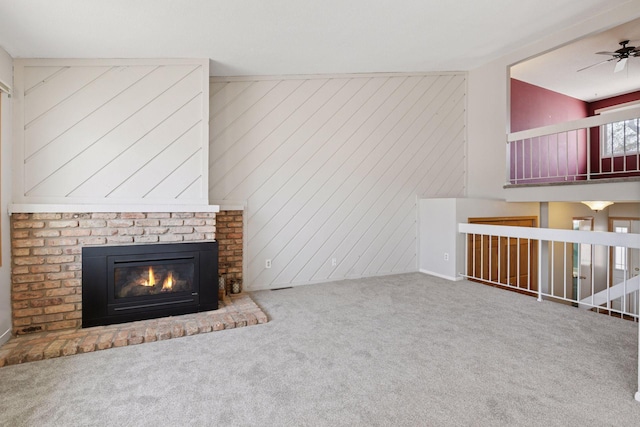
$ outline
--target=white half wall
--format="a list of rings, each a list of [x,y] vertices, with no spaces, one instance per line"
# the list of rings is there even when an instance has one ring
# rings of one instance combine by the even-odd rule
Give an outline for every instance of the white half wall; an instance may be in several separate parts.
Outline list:
[[[63,60],[16,60],[14,66],[14,202],[52,204],[87,203],[208,204],[208,60],[111,60]]]
[[[6,93],[0,92],[1,113],[0,118],[0,240],[1,255],[0,278],[0,346],[10,338],[12,329],[11,316],[11,258],[10,235],[9,217],[6,211],[12,199],[12,167],[11,163],[12,151],[12,134],[11,130],[12,116],[12,107],[11,100]],[[0,81],[11,87],[12,58],[0,48]]]
[[[244,202],[247,221],[245,236],[247,242],[245,283],[248,289],[273,288],[348,278],[417,271],[417,196],[454,197],[463,195],[465,190],[465,143],[466,75],[459,73],[433,74],[385,75],[300,76],[264,78],[214,78],[211,82],[210,113],[210,199],[224,205],[225,201]],[[271,260],[271,268],[265,268],[265,260]]]

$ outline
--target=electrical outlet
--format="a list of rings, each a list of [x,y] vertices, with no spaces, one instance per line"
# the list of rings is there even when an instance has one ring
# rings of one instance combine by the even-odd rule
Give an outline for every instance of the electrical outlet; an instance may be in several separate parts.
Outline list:
[[[331,261],[331,266],[333,267],[337,266],[337,260],[336,258],[332,258]]]
[[[270,269],[272,266],[272,260],[270,259],[266,259],[265,262],[265,267],[266,269]]]
[[[444,261],[449,261],[449,255],[448,253],[444,253]]]

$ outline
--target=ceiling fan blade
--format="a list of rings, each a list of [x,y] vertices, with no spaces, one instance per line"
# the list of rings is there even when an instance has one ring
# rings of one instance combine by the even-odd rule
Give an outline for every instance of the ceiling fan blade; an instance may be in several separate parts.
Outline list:
[[[617,62],[615,67],[614,72],[618,72],[623,70],[625,68],[628,58],[622,58]]]
[[[612,59],[605,60],[588,66],[580,69],[576,71],[578,72],[586,70],[590,68],[596,67],[596,66],[604,64],[616,59],[617,58],[610,58]]]
[[[596,54],[605,55],[609,55],[613,56],[618,55],[618,52],[600,51],[602,52],[596,52]]]

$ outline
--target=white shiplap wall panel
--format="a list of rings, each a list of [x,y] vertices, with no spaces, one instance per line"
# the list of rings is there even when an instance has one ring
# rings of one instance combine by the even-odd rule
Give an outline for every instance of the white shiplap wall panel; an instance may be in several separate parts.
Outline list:
[[[120,185],[106,196],[109,197],[127,197],[127,195],[132,194],[136,197],[144,198],[158,186],[169,179],[176,169],[182,166],[184,162],[196,155],[200,154],[202,137],[199,126],[194,125],[176,139],[167,145],[166,149],[160,151],[147,159],[143,166],[139,169]],[[195,175],[190,174],[187,178],[186,182],[192,182],[199,174]],[[168,194],[174,194],[174,197],[178,195],[179,190]],[[186,189],[185,185],[180,191]]]
[[[47,76],[39,82],[31,79],[37,76],[27,74],[26,84],[29,89],[25,90],[25,98],[31,102],[25,103],[25,127],[29,127],[38,118],[56,106],[75,95],[82,93],[81,89],[85,88],[92,82],[110,71],[111,67],[91,67],[75,68],[63,67],[53,74]],[[55,84],[48,83],[55,78]],[[26,72],[33,68],[29,67]]]
[[[332,175],[328,177],[317,174],[313,177],[318,183],[317,188],[307,201],[296,218],[311,218],[302,228],[318,229],[330,215],[332,207],[340,207],[345,201],[349,201],[353,195],[353,186],[367,176],[376,159],[368,155],[375,151],[375,145],[379,142],[374,133],[380,130],[383,135],[395,118],[392,113],[397,112],[397,106],[399,102],[405,99],[415,86],[415,81],[392,79],[392,91],[389,96],[373,101],[378,105],[376,109],[349,139],[354,143],[348,144],[342,144],[342,148],[349,147],[354,151],[337,150],[330,160],[340,165],[327,164],[328,170],[332,171]],[[292,259],[307,247],[305,233],[296,233],[278,256],[288,259]],[[289,262],[280,274],[280,280],[293,273],[299,268],[296,262]]]
[[[271,241],[272,237],[284,227],[294,216],[297,211],[302,208],[305,198],[315,193],[323,177],[312,180],[320,170],[333,172],[327,163],[334,155],[341,147],[349,132],[354,130],[366,114],[358,112],[363,108],[369,111],[374,107],[366,102],[383,87],[386,79],[363,79],[356,93],[340,108],[336,111],[327,113],[331,115],[305,145],[308,150],[300,151],[288,168],[292,172],[288,177],[286,182],[274,192],[272,196],[261,205],[250,200],[252,208],[249,217],[254,227],[248,230],[249,240],[256,239],[256,245],[260,250]],[[264,197],[257,195],[256,200],[262,201]],[[267,223],[269,227],[265,229]]]
[[[267,203],[251,212],[250,216],[260,228],[253,233],[249,230],[249,238],[256,242],[256,249],[272,244],[267,250],[272,251],[274,245],[280,245],[279,240],[274,240],[276,236],[280,239],[293,233],[306,223],[308,212],[315,212],[316,207],[307,205],[310,199],[319,192],[323,195],[332,190],[332,185],[324,185],[327,180],[332,178],[339,167],[357,147],[357,143],[347,143],[354,132],[361,127],[364,123],[394,89],[394,85],[375,79],[366,91],[362,91],[350,100],[344,116],[340,116],[339,125],[327,132],[318,134],[319,138],[312,138],[311,143],[316,147],[321,147],[297,172]]]
[[[320,104],[327,100],[322,97],[318,97],[317,93],[328,81],[313,80],[306,83],[292,96],[277,109],[273,114],[279,114],[278,118],[279,122],[269,134],[252,144],[234,144],[234,154],[238,159],[227,173],[225,179],[217,179],[220,184],[236,183],[234,188],[213,187],[212,191],[223,194],[231,199],[237,195],[243,196],[248,191],[255,192],[257,183],[265,183],[264,177],[271,177],[293,152],[292,135],[300,135],[299,131],[312,112],[318,109]],[[253,167],[249,176],[244,172],[247,167]],[[326,90],[319,93],[328,93]]]
[[[212,163],[210,173],[214,174],[210,179],[217,182],[236,182],[244,176],[229,177],[229,179],[221,180],[222,176],[229,174],[243,175],[242,169],[239,163],[253,160],[257,154],[255,148],[262,147],[272,148],[271,142],[280,140],[282,132],[287,132],[289,126],[283,126],[284,123],[291,123],[288,118],[292,111],[296,111],[323,83],[315,80],[311,82],[293,81],[288,84],[279,85],[281,91],[277,93],[275,88],[269,99],[277,102],[268,114],[260,116],[260,120],[253,125],[242,137],[236,139],[233,145],[224,153],[223,162]],[[229,193],[231,189],[222,189],[225,194]],[[257,111],[262,111],[258,105]],[[248,111],[246,115],[252,114]]]
[[[318,235],[325,240],[317,247],[308,247],[304,250],[314,250],[315,252],[302,255],[324,260],[319,267],[308,263],[298,277],[314,276],[317,280],[320,277],[328,278],[332,270],[341,275],[340,267],[333,269],[326,261],[333,257],[344,260],[348,253],[340,247],[342,240],[333,237],[352,234],[357,238],[366,234],[367,228],[379,215],[380,210],[385,208],[387,202],[392,196],[399,184],[394,185],[394,178],[398,179],[398,173],[408,173],[407,166],[419,151],[423,141],[418,137],[420,129],[424,127],[428,120],[434,113],[434,98],[445,86],[446,81],[442,78],[435,81],[424,78],[403,104],[401,119],[385,135],[377,150],[371,152],[378,160],[372,170],[360,172],[364,179],[334,212],[328,222],[320,229]]]
[[[102,130],[98,133],[87,131],[85,135],[85,143],[77,144],[65,151],[55,152],[56,144],[52,144],[38,156],[34,156],[25,167],[28,176],[37,183],[32,186],[31,181],[26,182],[28,195],[46,195],[56,191],[65,195],[80,195],[75,190],[80,186],[86,186],[85,182],[97,174],[109,163],[120,157],[129,155],[128,150],[133,146],[141,144],[143,139],[155,138],[148,146],[146,151],[138,160],[154,155],[163,148],[163,144],[173,133],[180,135],[187,123],[196,123],[200,121],[201,94],[193,89],[193,80],[198,79],[197,74],[193,73],[191,79],[185,79],[160,95],[152,103],[148,103],[121,121],[119,115],[110,116],[119,123],[106,132]],[[119,183],[111,177],[104,183],[113,187]],[[74,138],[65,139],[66,144],[72,144]],[[161,132],[152,132],[157,128],[161,128]],[[95,193],[104,198],[107,194]],[[192,108],[183,108],[187,103]],[[90,190],[95,192],[95,187]]]
[[[343,83],[329,87],[330,93],[328,100],[322,99],[318,101],[320,108],[310,110],[308,119],[303,121],[293,134],[285,139],[280,146],[275,146],[270,147],[273,154],[269,155],[263,169],[255,169],[250,167],[247,173],[251,185],[241,188],[242,192],[234,193],[240,196],[249,196],[254,211],[263,205],[278,192],[280,188],[292,179],[294,173],[304,165],[306,160],[312,157],[321,147],[313,141],[323,129],[332,126],[332,120],[342,108],[362,87],[366,81],[359,79],[350,79]],[[213,179],[212,183],[214,189],[217,184]],[[316,101],[314,96],[314,106]]]
[[[40,116],[35,120],[24,124],[25,160],[29,161],[33,157],[42,156],[46,158],[48,154],[57,152],[62,155],[65,148],[76,140],[93,139],[108,131],[113,119],[126,119],[125,109],[99,108],[105,104],[105,98],[109,99],[120,93],[153,70],[153,67],[136,68],[119,74],[111,72],[102,75],[100,82],[84,88],[80,93],[75,93],[64,102],[57,104],[57,108],[47,110],[46,114]],[[36,90],[25,94],[24,101],[25,110],[35,109],[31,106],[48,100],[40,95],[42,86],[39,86]],[[46,82],[46,85],[58,85],[57,78]],[[68,91],[73,94],[74,87]],[[106,117],[113,117],[106,120],[101,120]]]
[[[37,87],[43,84],[48,80],[54,77],[57,73],[65,71],[66,67],[60,66],[40,66],[38,67],[29,67],[23,69],[23,81],[24,93],[26,94],[32,91]]]
[[[231,103],[235,100],[247,89],[252,86],[253,82],[246,81],[228,83],[226,82],[212,83],[210,91],[211,95],[215,95],[218,101],[217,103],[211,105],[210,114],[210,118],[219,116],[221,121],[224,116],[224,121],[228,123],[232,120],[230,116],[233,110],[229,105]]]
[[[131,138],[121,139],[117,138],[106,146],[115,149],[114,155],[106,155],[98,161],[98,170],[89,177],[86,181],[82,180],[80,185],[70,193],[71,196],[88,197],[93,193],[102,197],[106,197],[122,183],[129,179],[135,172],[139,170],[154,157],[183,136],[184,130],[182,124],[189,128],[198,124],[200,120],[198,116],[201,106],[201,93],[179,108],[158,126],[145,133],[132,133]],[[84,175],[80,169],[80,174],[84,179]],[[116,141],[120,141],[119,145]]]
[[[174,153],[174,155],[179,155],[179,159],[183,161],[151,190],[147,193],[151,197],[160,197],[164,194],[176,194],[178,196],[184,191],[196,183],[201,183],[199,175],[193,173],[202,163],[203,159],[201,147],[199,145],[201,135],[197,134],[193,140],[199,142],[192,147],[193,153],[190,155],[183,150],[184,146],[180,146],[180,153]],[[170,151],[167,151],[167,155],[171,155]],[[161,164],[159,167],[163,167]],[[166,173],[164,170],[162,173]]]
[[[207,203],[208,159],[208,95],[208,60],[17,60],[16,65],[16,117],[18,149],[13,153],[18,176],[15,184],[14,201],[22,203],[113,203],[133,201],[155,203]],[[200,194],[194,199],[194,189],[200,189]],[[129,161],[133,152],[137,157]],[[189,159],[189,167],[182,166]],[[171,186],[162,183],[171,180]]]
[[[416,270],[416,196],[453,197],[464,195],[465,115],[465,74],[438,75],[322,76],[310,78],[214,79],[210,96],[211,125],[210,138],[210,199],[215,200],[246,201],[247,230],[246,285],[253,289],[277,287],[351,277],[367,276]],[[265,259],[272,259],[272,269],[264,269]],[[337,266],[330,265],[335,257]]]
[[[229,145],[221,145],[224,151],[253,126],[261,118],[251,113],[257,111],[260,106],[265,109],[263,113],[269,112],[269,99],[264,100],[264,97],[277,87],[279,82],[275,81],[263,81],[250,84],[245,89],[228,100],[218,113],[210,117],[210,130],[209,135],[210,141],[216,139]],[[279,96],[282,92],[278,91],[271,95]],[[223,98],[223,94],[218,94],[217,98]]]
[[[73,123],[60,119],[47,124],[47,136],[39,135],[44,146],[32,155],[27,154],[25,169],[27,179],[25,181],[27,194],[33,193],[34,188],[49,178],[53,172],[70,164],[71,161],[90,147],[108,137],[115,131],[119,131],[129,122],[132,128],[141,123],[136,114],[166,90],[160,84],[168,79],[174,82],[180,80],[194,70],[194,69],[158,68],[141,76],[132,84],[113,92],[111,84],[100,86],[101,91],[91,91],[91,97],[78,97],[78,103],[72,103],[74,113],[81,111],[82,117]],[[25,131],[27,146],[32,139],[29,127]],[[25,99],[25,106],[38,100],[31,100],[29,94]],[[65,106],[61,105],[59,116],[64,114]],[[50,117],[59,115],[51,112]]]

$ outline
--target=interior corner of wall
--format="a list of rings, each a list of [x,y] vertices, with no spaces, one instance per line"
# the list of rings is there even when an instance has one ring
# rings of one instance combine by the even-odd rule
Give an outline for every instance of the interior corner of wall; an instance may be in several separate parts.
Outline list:
[[[4,327],[2,327],[0,334],[0,346],[6,343],[11,337],[11,331],[12,333],[11,327],[11,323],[9,322],[8,326]]]

